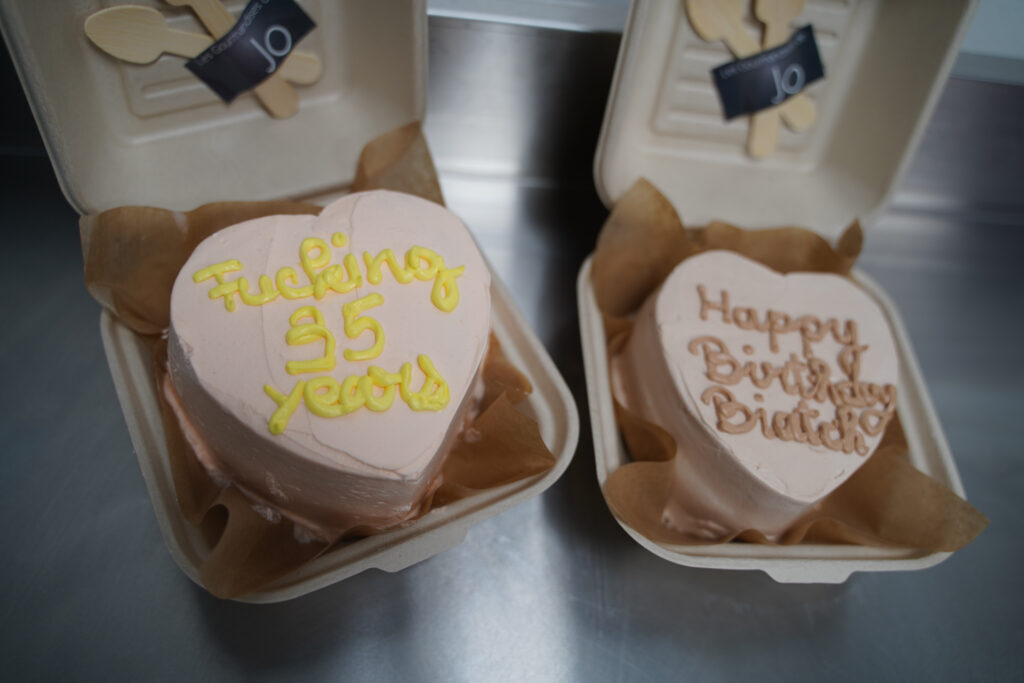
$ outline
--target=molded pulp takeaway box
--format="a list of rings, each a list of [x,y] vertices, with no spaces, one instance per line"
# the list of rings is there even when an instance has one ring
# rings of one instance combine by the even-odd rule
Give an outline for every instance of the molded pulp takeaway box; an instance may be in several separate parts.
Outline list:
[[[165,55],[151,65],[128,64],[103,54],[86,40],[83,28],[86,17],[102,8],[126,3],[76,0],[54,12],[50,3],[1,0],[0,23],[65,195],[79,213],[92,213],[123,205],[150,205],[185,211],[210,201],[290,198],[325,203],[350,187],[360,149],[372,138],[424,116],[427,70],[427,27],[424,1],[380,2],[306,0],[301,4],[318,26],[297,48],[317,54],[324,66],[322,78],[300,90],[300,111],[289,119],[272,119],[249,94],[226,105],[182,67],[182,59]],[[509,359],[529,378],[535,390],[522,408],[538,421],[542,437],[557,461],[549,472],[434,509],[409,527],[343,544],[245,600],[266,603],[293,598],[374,567],[395,572],[460,543],[471,526],[543,491],[566,470],[578,440],[578,417],[573,399],[554,364],[513,303],[507,289],[494,274],[492,282],[492,329]],[[105,310],[100,319],[102,336],[117,393],[164,539],[174,560],[189,577],[198,582],[198,568],[209,549],[198,531],[181,517],[175,496],[148,351],[142,340]],[[161,11],[173,29],[195,32],[205,31],[187,9],[150,0],[137,2]],[[226,5],[237,16],[245,4],[235,1]]]
[[[951,67],[974,7],[971,1],[946,2],[861,0],[844,3],[810,0],[793,26],[813,25],[827,76],[806,90],[817,106],[818,120],[810,130],[796,134],[783,129],[776,154],[756,162],[744,153],[747,117],[724,122],[708,71],[733,59],[723,44],[705,42],[693,31],[683,1],[634,0],[618,60],[595,161],[595,179],[600,196],[609,208],[639,178],[646,177],[673,203],[684,225],[700,225],[717,218],[748,229],[795,225],[814,230],[832,242],[857,218],[869,232],[911,157]],[[935,565],[950,555],[908,549],[834,545],[769,546],[744,543],[688,546],[654,543],[620,520],[620,524],[641,546],[670,561],[688,566],[730,569],[760,569],[781,582],[843,582],[854,571],[913,570]],[[855,272],[856,278],[883,308],[896,340],[900,367],[899,413],[909,442],[911,462],[919,469],[963,497],[964,490],[923,381],[910,341],[891,301],[865,274]],[[629,461],[614,419],[602,320],[595,301],[588,258],[578,277],[580,321],[598,475],[602,489],[609,473]],[[758,29],[748,16],[750,35]]]

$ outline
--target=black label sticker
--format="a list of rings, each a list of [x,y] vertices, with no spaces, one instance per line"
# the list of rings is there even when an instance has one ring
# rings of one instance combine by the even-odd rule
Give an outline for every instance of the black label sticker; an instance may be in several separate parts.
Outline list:
[[[299,41],[315,27],[315,22],[292,0],[250,0],[234,26],[202,53],[186,63],[186,67],[202,80],[226,102],[230,102],[239,94],[253,88],[273,74]]]
[[[807,25],[798,31],[784,44],[748,57],[725,64],[712,70],[713,77],[723,108],[724,115],[727,120],[745,114],[753,113],[779,104],[801,91],[808,85],[825,75],[811,25]]]

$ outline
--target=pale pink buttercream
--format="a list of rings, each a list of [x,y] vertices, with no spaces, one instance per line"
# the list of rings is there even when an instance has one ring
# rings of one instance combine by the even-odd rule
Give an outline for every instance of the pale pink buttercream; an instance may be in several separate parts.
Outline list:
[[[413,517],[437,481],[444,454],[450,449],[472,404],[471,391],[485,355],[489,331],[489,272],[473,240],[459,219],[439,205],[401,193],[374,191],[347,196],[326,207],[320,216],[273,216],[249,221],[220,231],[198,246],[179,274],[173,290],[168,354],[171,381],[187,416],[188,428],[201,438],[215,470],[231,478],[243,491],[317,530],[392,525]],[[414,411],[397,396],[389,411],[373,412],[365,408],[341,417],[325,418],[313,415],[300,403],[283,435],[270,434],[267,421],[277,406],[262,389],[268,383],[287,395],[297,381],[327,374],[341,383],[347,375],[364,375],[371,364],[396,373],[405,361],[413,364],[413,385],[418,388],[423,378],[416,361],[419,353],[429,356],[450,387],[450,403],[440,411]],[[324,298],[278,299],[261,306],[248,306],[237,300],[235,311],[227,312],[222,299],[211,300],[207,294],[216,282],[194,283],[193,272],[230,259],[240,260],[244,269],[225,278],[246,277],[254,293],[261,273],[273,278],[283,265],[295,269],[299,286],[309,283],[298,261],[301,240],[315,236],[330,244],[334,232],[348,237],[345,247],[331,247],[331,264],[340,263],[346,254],[356,255],[364,282],[349,294],[328,293]],[[428,247],[442,256],[447,267],[466,266],[458,279],[459,303],[452,312],[441,311],[431,301],[431,280],[399,284],[386,265],[379,285],[367,282],[363,253],[391,248],[401,261],[411,246]],[[285,361],[316,359],[324,354],[323,342],[295,346],[284,343],[292,312],[308,304],[318,307],[337,342],[334,370],[292,376],[285,371]],[[386,338],[381,356],[368,361],[347,361],[342,354],[346,348],[361,350],[374,344],[372,331],[349,340],[344,331],[342,305],[373,292],[381,293],[384,303],[365,312],[380,322]]]
[[[792,524],[794,520],[842,483],[865,461],[867,456],[765,436],[759,426],[743,434],[728,434],[717,428],[715,404],[700,400],[705,389],[719,385],[708,378],[704,355],[690,350],[691,341],[706,334],[722,340],[737,361],[782,364],[793,354],[802,358],[802,341],[798,331],[777,335],[778,350],[771,351],[769,334],[725,322],[720,311],[706,310],[707,319],[702,321],[699,285],[704,285],[707,299],[719,304],[722,290],[728,291],[731,306],[754,308],[762,318],[769,309],[795,317],[805,315],[857,322],[859,344],[868,346],[861,356],[860,379],[879,384],[896,384],[898,369],[894,342],[881,310],[866,293],[848,280],[835,275],[802,273],[782,275],[730,251],[713,251],[689,258],[680,264],[638,312],[630,340],[612,362],[614,393],[620,402],[668,431],[677,442],[672,497],[664,513],[664,522],[687,533],[712,540],[746,529],[756,529],[774,538]],[[748,378],[727,387],[737,400],[753,409],[763,408],[770,418],[775,411],[790,412],[800,399],[783,391],[778,380],[763,389],[755,386]],[[836,359],[843,345],[828,337],[813,345],[814,355],[830,364],[832,382],[844,380]],[[833,403],[812,401],[807,404],[828,421],[836,415]],[[875,449],[882,435],[864,436],[869,453]]]

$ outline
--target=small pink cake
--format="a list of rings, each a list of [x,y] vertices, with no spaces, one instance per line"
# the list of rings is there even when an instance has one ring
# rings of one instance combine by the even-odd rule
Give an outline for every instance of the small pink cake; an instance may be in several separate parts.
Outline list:
[[[443,461],[473,410],[490,331],[490,272],[466,228],[455,215],[435,203],[387,190],[351,194],[326,207],[319,216],[282,215],[250,220],[215,233],[197,247],[179,274],[172,292],[168,355],[169,373],[164,391],[201,463],[220,484],[232,483],[256,502],[288,516],[318,538],[331,540],[355,528],[384,529],[413,520],[438,484]]]
[[[732,252],[711,251],[684,260],[639,310],[628,344],[612,360],[613,391],[619,403],[671,433],[677,445],[670,502],[663,511],[663,523],[694,537],[715,541],[752,528],[774,539],[854,473],[874,451],[896,409],[898,368],[895,345],[881,309],[854,283],[836,275],[809,273],[781,274]]]

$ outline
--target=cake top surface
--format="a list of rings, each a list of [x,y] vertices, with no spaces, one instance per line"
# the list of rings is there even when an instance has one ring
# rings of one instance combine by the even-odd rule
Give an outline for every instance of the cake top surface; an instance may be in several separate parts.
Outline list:
[[[326,207],[319,216],[270,216],[238,224],[214,234],[198,246],[180,272],[172,293],[171,326],[200,385],[245,426],[305,457],[333,466],[414,477],[426,466],[443,439],[482,362],[489,333],[489,271],[467,229],[455,215],[433,202],[395,192],[375,191],[348,195]]]
[[[784,275],[732,252],[711,251],[686,259],[672,272],[656,295],[655,314],[659,341],[683,403],[727,453],[767,485],[797,501],[815,501],[847,479],[876,447],[896,407],[898,368],[894,341],[881,309],[862,289],[848,279],[832,274],[796,273]]]

